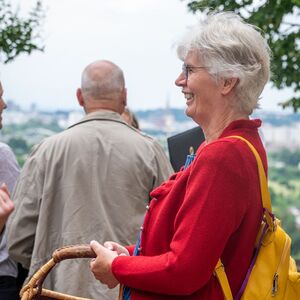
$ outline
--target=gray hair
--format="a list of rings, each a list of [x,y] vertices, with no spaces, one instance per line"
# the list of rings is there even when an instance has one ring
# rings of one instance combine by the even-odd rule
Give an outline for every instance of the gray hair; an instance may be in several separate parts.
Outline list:
[[[93,63],[86,67],[82,74],[81,81],[81,89],[84,97],[90,97],[94,99],[98,99],[105,98],[113,100],[116,93],[120,93],[125,87],[125,82],[123,72],[118,66],[111,62],[105,60],[101,60]]]
[[[196,52],[199,58],[213,78],[217,81],[220,79],[238,78],[239,81],[235,89],[236,101],[233,105],[237,106],[240,111],[251,113],[258,105],[259,97],[270,76],[270,59],[271,51],[266,41],[261,34],[259,28],[245,22],[237,15],[231,12],[225,12],[221,13],[212,13],[207,16],[206,20],[202,20],[199,24],[191,28],[178,44],[177,53],[180,59],[184,60],[190,51]]]

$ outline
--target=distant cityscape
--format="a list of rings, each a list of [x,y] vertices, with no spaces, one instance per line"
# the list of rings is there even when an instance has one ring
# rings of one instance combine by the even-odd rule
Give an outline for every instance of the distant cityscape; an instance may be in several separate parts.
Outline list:
[[[21,136],[26,141],[29,146],[37,143],[42,139],[65,129],[82,118],[84,114],[81,110],[72,110],[42,111],[38,109],[37,105],[33,104],[27,111],[12,101],[8,101],[8,108],[3,114],[3,122],[5,125],[3,129],[0,133],[1,140],[6,142],[13,137],[17,138]],[[261,128],[261,134],[267,149],[271,151],[282,148],[296,149],[300,149],[300,114],[287,113],[283,110],[282,112],[269,112],[257,110],[252,117],[263,119],[263,124]],[[167,137],[171,136],[197,126],[193,121],[185,115],[184,109],[172,108],[168,104],[166,107],[152,110],[134,111],[138,119],[141,130],[159,140],[164,144]],[[15,130],[9,128],[13,126]],[[22,127],[22,131],[18,130]]]

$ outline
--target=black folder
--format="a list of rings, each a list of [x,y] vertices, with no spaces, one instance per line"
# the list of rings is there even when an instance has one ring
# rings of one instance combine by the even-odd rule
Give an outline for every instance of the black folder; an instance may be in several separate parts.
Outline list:
[[[198,126],[188,130],[170,137],[167,139],[170,161],[175,172],[179,171],[182,166],[184,166],[187,155],[191,154],[190,152],[191,146],[195,153],[205,138],[202,129]]]

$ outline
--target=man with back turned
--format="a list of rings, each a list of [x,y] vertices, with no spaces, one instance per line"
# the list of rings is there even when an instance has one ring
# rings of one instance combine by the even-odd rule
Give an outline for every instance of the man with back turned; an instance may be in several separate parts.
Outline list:
[[[120,116],[127,104],[125,83],[122,70],[111,61],[100,60],[92,63],[86,67],[82,74],[81,87],[77,91],[78,104],[83,107],[86,115],[83,119],[66,130],[43,141],[34,148],[21,173],[13,197],[16,207],[8,229],[8,242],[10,256],[29,270],[29,277],[47,261],[55,249],[67,244],[89,243],[91,239],[104,240],[117,240],[122,243],[134,243],[149,197],[149,192],[167,178],[172,172],[171,166],[161,147],[151,139],[128,125]],[[99,299],[114,299],[117,291],[109,291],[94,279],[85,260],[64,261],[54,269],[46,279],[44,287],[53,290],[78,296]]]

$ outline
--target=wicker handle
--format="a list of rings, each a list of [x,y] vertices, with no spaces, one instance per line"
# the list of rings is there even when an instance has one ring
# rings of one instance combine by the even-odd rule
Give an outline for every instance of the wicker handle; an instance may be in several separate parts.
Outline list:
[[[48,274],[56,264],[62,261],[62,260],[80,258],[95,258],[96,256],[95,252],[90,248],[90,245],[86,244],[81,244],[79,245],[75,245],[65,246],[54,251],[52,255],[52,259],[50,260],[44,265],[34,274],[30,280],[22,289],[20,293],[22,300],[32,299],[33,296],[38,295],[42,295],[43,291],[42,286],[44,281]],[[84,299],[86,298],[74,297],[65,294],[66,298],[58,298],[59,299]],[[53,294],[59,295],[59,293],[56,292],[46,291]]]
[[[86,244],[81,244],[79,245],[71,245],[60,248],[54,251],[52,258],[54,259],[55,263],[57,263],[63,260],[69,259],[80,258],[95,258],[96,256],[95,252],[91,249],[90,245]]]

